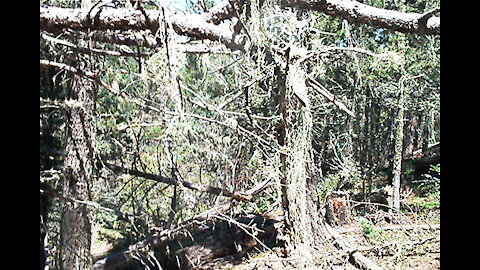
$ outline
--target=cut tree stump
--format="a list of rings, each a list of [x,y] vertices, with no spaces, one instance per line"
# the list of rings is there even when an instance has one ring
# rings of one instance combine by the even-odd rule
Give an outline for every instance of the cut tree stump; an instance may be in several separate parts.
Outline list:
[[[348,194],[346,192],[338,191],[334,191],[327,195],[325,205],[325,217],[328,224],[332,225],[341,225],[350,223],[352,219],[352,216],[350,202]]]

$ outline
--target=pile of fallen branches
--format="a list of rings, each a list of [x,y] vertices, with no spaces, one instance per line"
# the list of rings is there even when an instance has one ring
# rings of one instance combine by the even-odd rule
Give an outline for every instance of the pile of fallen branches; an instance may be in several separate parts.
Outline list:
[[[233,218],[225,215],[232,207],[235,202],[231,201],[213,208],[181,223],[172,228],[152,228],[151,233],[146,239],[128,247],[128,248],[110,255],[98,261],[92,266],[92,270],[104,270],[125,269],[125,267],[134,267],[142,264],[154,269],[196,269],[200,266],[208,264],[219,257],[232,256],[237,259],[242,257],[248,251],[255,247],[268,249],[273,246],[284,244],[275,238],[279,228],[283,226],[283,215],[250,215]],[[268,186],[264,182],[244,193],[253,196]]]

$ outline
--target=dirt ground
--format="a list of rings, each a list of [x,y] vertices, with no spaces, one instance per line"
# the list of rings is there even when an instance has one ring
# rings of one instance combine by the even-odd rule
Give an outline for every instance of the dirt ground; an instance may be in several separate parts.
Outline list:
[[[240,270],[269,269],[325,269],[340,270],[361,269],[353,262],[349,260],[354,251],[360,253],[381,268],[398,270],[409,269],[416,270],[424,269],[429,270],[440,269],[440,209],[419,213],[403,214],[395,216],[383,211],[373,211],[367,214],[356,215],[346,224],[331,227],[336,233],[336,238],[328,241],[322,246],[317,246],[314,255],[314,265],[308,268],[300,267],[298,263],[302,259],[300,255],[285,258],[280,256],[282,247],[277,247],[269,251],[251,250],[242,258],[218,258],[213,262],[200,268],[202,269]],[[103,253],[112,247],[108,245],[96,245],[92,253]],[[350,251],[340,250],[337,246],[340,240]]]
[[[395,221],[386,222],[384,213],[361,217],[355,217],[350,224],[343,225],[334,227],[343,242],[350,248],[356,250],[383,269],[405,269],[418,270],[423,269],[427,270],[440,269],[440,235],[439,213],[429,213],[422,215],[399,216]],[[242,262],[231,263],[219,262],[210,269],[246,270],[261,269],[332,269],[337,270],[361,269],[348,261],[348,254],[340,251],[333,246],[329,246],[320,251],[315,261],[315,266],[308,268],[299,268],[295,262],[295,258],[283,258],[278,256],[273,252],[259,252],[248,255]]]

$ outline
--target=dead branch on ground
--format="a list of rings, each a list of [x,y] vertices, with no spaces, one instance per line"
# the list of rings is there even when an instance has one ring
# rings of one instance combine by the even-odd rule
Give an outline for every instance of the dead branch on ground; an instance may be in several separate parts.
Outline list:
[[[376,228],[384,230],[416,230],[420,229],[427,230],[439,230],[440,228],[440,224],[422,224],[422,225],[402,226],[402,225],[382,226],[376,227]],[[347,229],[338,229],[339,233],[346,233],[360,231],[363,229],[361,228],[349,228]]]
[[[335,241],[334,245],[340,250],[347,253],[349,258],[348,262],[349,261],[356,265],[361,267],[362,269],[377,270],[384,270],[382,268],[366,257],[359,252],[358,249],[348,246],[342,238],[336,229],[327,224],[325,224],[328,231],[330,235]]]

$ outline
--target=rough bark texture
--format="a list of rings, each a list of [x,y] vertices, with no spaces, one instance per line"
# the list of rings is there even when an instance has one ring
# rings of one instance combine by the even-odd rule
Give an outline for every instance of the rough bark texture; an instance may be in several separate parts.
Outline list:
[[[324,227],[324,219],[320,216],[317,199],[318,197],[313,186],[309,164],[311,164],[312,132],[312,122],[308,99],[307,89],[305,83],[306,78],[300,63],[289,60],[289,49],[285,56],[286,60],[286,66],[279,65],[276,69],[278,102],[281,121],[277,128],[279,144],[283,146],[287,154],[281,154],[280,158],[282,166],[283,175],[281,180],[282,200],[282,205],[285,212],[285,225],[290,234],[291,242],[287,250],[287,255],[299,254],[305,267],[312,266],[312,248],[319,243]]]
[[[78,103],[68,109],[67,131],[67,139],[65,163],[65,178],[63,182],[63,194],[70,197],[80,200],[86,200],[90,199],[90,188],[94,173],[92,136],[93,132],[92,117],[95,86],[93,82],[81,76],[74,75],[71,82],[71,89],[70,98]],[[89,216],[89,212],[86,205],[73,203],[64,203],[62,211],[60,246],[61,265],[62,269],[87,269],[91,264],[90,252],[91,238],[91,228]],[[82,70],[83,67],[76,67]]]
[[[395,152],[393,162],[393,177],[392,182],[394,190],[393,193],[393,208],[399,211],[400,207],[400,186],[402,169],[403,147],[403,143],[404,133],[403,135],[404,125],[403,121],[404,119],[404,110],[403,106],[404,102],[404,90],[402,85],[400,85],[400,89],[398,101],[398,110],[396,118],[395,139]]]
[[[408,13],[373,7],[356,1],[344,0],[283,0],[282,5],[288,7],[299,7],[324,13],[336,17],[344,18],[351,23],[368,25],[406,33],[434,35],[440,35],[440,17],[433,16],[433,12],[428,12],[423,14],[415,13]]]
[[[145,10],[145,15],[142,11],[135,9],[126,9],[124,8],[112,9],[107,8],[99,10],[95,9],[91,12],[87,9],[75,9],[52,7],[40,7],[40,29],[49,32],[56,33],[60,33],[66,29],[77,30],[119,30],[123,31],[134,30],[151,30],[153,34],[160,26],[164,18],[167,22],[172,24],[175,31],[181,35],[185,34],[193,38],[203,39],[207,39],[220,42],[224,44],[229,48],[233,50],[238,50],[242,49],[246,41],[244,36],[235,33],[226,25],[217,25],[207,22],[205,17],[201,14],[164,14],[159,10]]]
[[[290,154],[287,158],[287,168],[286,172],[287,184],[287,191],[286,196],[289,203],[288,216],[294,230],[294,242],[307,246],[311,246],[311,227],[309,223],[309,217],[307,214],[307,179],[310,175],[307,167],[307,163],[310,159],[312,128],[312,121],[308,103],[302,103],[293,96],[293,93],[301,92],[306,93],[305,76],[299,64],[295,63],[290,66],[289,72],[287,78],[287,91],[291,110],[299,110],[298,113],[290,113],[290,119],[287,119],[287,133],[286,144]],[[305,93],[304,97],[308,100],[308,96]]]
[[[325,203],[325,218],[327,223],[333,226],[347,224],[351,222],[352,218],[351,208],[352,208],[350,204],[349,199],[348,193],[341,191],[335,191],[326,196]]]
[[[209,10],[209,12],[203,15],[206,21],[210,23],[218,24],[223,20],[237,15],[237,13],[240,14],[244,4],[245,0],[228,0],[230,1],[225,1],[222,3],[218,4]]]
[[[278,109],[278,113],[280,117],[280,123],[276,127],[278,144],[282,147],[286,147],[286,131],[287,117],[286,88],[286,82],[285,78],[286,76],[288,64],[286,68],[282,68],[281,65],[277,64],[274,71],[276,78],[276,89]],[[280,180],[282,208],[287,212],[289,207],[289,203],[286,196],[288,183],[286,175],[287,169],[287,164],[286,160],[287,156],[285,153],[280,153],[280,158],[282,175]],[[289,219],[286,219],[286,225],[289,226]],[[287,61],[288,59],[288,50],[287,52]]]

